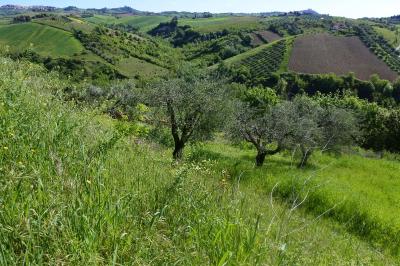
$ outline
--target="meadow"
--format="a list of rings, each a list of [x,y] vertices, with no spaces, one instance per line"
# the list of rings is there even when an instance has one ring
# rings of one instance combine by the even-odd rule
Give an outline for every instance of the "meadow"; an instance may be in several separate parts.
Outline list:
[[[397,26],[397,31],[393,31],[386,28],[378,27],[373,27],[376,32],[382,36],[391,44],[396,48],[400,46],[400,30]]]
[[[86,18],[86,21],[97,24],[122,24],[129,25],[133,26],[137,28],[142,32],[146,32],[150,30],[158,25],[163,22],[167,22],[171,20],[171,17],[163,16],[133,16],[119,17],[119,18],[111,16],[96,15],[92,17]]]
[[[291,208],[290,201],[286,201],[280,187],[271,194],[275,182],[284,181],[290,174],[305,176],[316,169],[307,169],[304,173],[291,167],[289,157],[281,155],[268,161],[265,169],[255,170],[248,156],[253,156],[253,151],[221,143],[193,146],[185,162],[174,164],[170,158],[170,150],[144,138],[147,128],[124,121],[115,121],[103,115],[101,111],[63,100],[64,82],[55,73],[45,74],[43,70],[34,65],[1,58],[0,63],[0,125],[1,129],[0,140],[1,185],[0,190],[0,264],[33,264],[108,265],[126,264],[143,265],[159,264],[194,265],[206,264],[225,265],[288,265],[324,265],[333,263],[341,265],[396,265],[397,259],[373,247],[367,242],[348,232],[346,227],[325,216],[319,218],[305,208]],[[334,183],[337,189],[356,184],[366,177],[372,178],[368,170],[396,173],[398,167],[397,163],[371,161],[362,163],[369,168],[352,172],[353,178],[342,185]],[[327,177],[346,176],[350,167],[357,165],[356,157],[337,159],[324,156],[314,161],[315,167],[333,162],[339,169],[337,176],[321,171],[320,178]],[[383,200],[387,212],[396,209]],[[274,159],[284,163],[280,166],[274,165]],[[387,186],[393,186],[388,175]],[[372,182],[367,191],[374,189]],[[371,201],[364,203],[364,210]],[[361,195],[364,191],[355,189]]]
[[[17,24],[0,26],[0,44],[9,46],[12,51],[22,51],[29,48],[38,53],[44,56],[61,57],[70,57],[77,53],[82,52],[84,48],[80,42],[74,38],[71,33],[51,27],[37,24],[35,23],[28,23],[24,24]]]
[[[260,18],[254,17],[242,17],[229,16],[225,17],[206,18],[190,19],[183,19],[179,20],[179,25],[190,25],[193,29],[202,33],[207,33],[212,32],[221,31],[225,29],[231,30],[250,29],[257,29],[260,25]]]
[[[283,153],[270,157],[263,169],[254,169],[255,151],[245,146],[235,147],[220,142],[207,144],[196,151],[194,157],[199,156],[212,157],[221,165],[231,170],[231,176],[236,177],[240,176],[241,183],[252,187],[256,187],[269,193],[276,184],[276,193],[281,199],[290,201],[299,194],[301,199],[307,198],[303,207],[317,216],[323,214],[341,223],[350,231],[381,248],[390,250],[394,254],[399,254],[400,240],[400,218],[397,213],[400,208],[400,198],[398,192],[400,188],[400,180],[398,174],[400,166],[396,158],[381,159],[374,153],[356,149],[341,155],[319,153],[313,156],[311,165],[302,171],[298,170],[290,153]]]

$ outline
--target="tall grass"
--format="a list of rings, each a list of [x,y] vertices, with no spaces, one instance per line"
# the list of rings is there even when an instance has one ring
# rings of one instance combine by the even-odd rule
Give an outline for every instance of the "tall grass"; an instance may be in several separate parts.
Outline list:
[[[249,186],[261,188],[268,193],[275,184],[280,183],[275,192],[276,197],[292,204],[295,200],[299,201],[306,198],[301,207],[317,216],[323,214],[341,223],[350,232],[354,233],[375,246],[398,257],[400,253],[400,220],[398,215],[399,207],[397,203],[399,199],[398,189],[400,185],[398,174],[400,164],[396,161],[381,159],[366,158],[357,154],[347,154],[339,156],[326,154],[314,154],[312,165],[302,171],[296,168],[290,154],[280,154],[271,158],[262,169],[254,169],[254,151],[246,147],[234,147],[221,143],[208,144],[200,148],[195,149],[192,156],[194,160],[212,157],[220,162],[218,167],[229,168],[233,175],[242,174],[242,181]]]
[[[249,186],[223,167],[216,167],[220,162],[207,159],[174,166],[169,158],[169,153],[155,144],[143,142],[135,137],[120,133],[114,123],[96,112],[64,102],[58,96],[65,84],[54,75],[43,73],[41,69],[29,64],[0,58],[0,265],[30,264],[35,265],[171,265],[278,265],[282,264],[317,265],[333,263],[344,265],[364,264],[389,265],[396,263],[393,259],[379,254],[367,244],[345,232],[340,225],[324,220],[317,221],[300,211],[290,211],[290,206],[275,200],[273,196],[261,188]]]

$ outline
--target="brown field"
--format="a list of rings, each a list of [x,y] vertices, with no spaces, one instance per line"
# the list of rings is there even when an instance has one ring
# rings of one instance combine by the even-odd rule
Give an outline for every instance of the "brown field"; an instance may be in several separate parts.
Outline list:
[[[250,43],[254,46],[259,46],[266,43],[264,40],[259,37],[260,36],[255,33],[252,33],[251,36],[252,39],[252,43]]]
[[[304,35],[296,39],[289,62],[289,70],[302,73],[314,74],[333,73],[340,75],[344,75],[350,72],[354,72],[357,78],[364,80],[368,80],[371,75],[377,74],[382,78],[393,81],[398,77],[397,73],[393,71],[382,61],[367,48],[358,37],[339,37],[327,34]]]
[[[268,42],[274,42],[274,41],[282,39],[282,37],[277,34],[270,31],[259,31],[254,33],[260,36],[260,37]]]

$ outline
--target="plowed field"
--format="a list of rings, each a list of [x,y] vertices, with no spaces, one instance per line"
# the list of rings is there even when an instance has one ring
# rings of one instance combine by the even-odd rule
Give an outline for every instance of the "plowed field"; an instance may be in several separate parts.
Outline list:
[[[377,74],[382,78],[393,81],[398,77],[397,73],[393,71],[364,45],[358,37],[340,37],[327,34],[317,34],[313,35],[306,35],[296,38],[289,62],[289,70],[302,73],[315,74],[330,73],[334,73],[338,75],[344,75],[353,71],[358,79],[367,80],[372,74]]]

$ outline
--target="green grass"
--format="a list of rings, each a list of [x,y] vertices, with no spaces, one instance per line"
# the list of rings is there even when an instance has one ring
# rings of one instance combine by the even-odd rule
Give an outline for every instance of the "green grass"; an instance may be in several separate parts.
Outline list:
[[[83,48],[79,41],[74,38],[71,33],[51,27],[37,24],[35,23],[25,23],[23,24],[16,24],[4,26],[0,26],[0,44],[9,46],[11,51],[22,51],[31,47],[36,52],[44,56],[63,57],[68,57],[81,52]]]
[[[392,45],[396,48],[400,46],[400,28],[398,28],[397,32],[386,28],[376,27],[377,26],[373,27],[376,32],[382,36]]]
[[[179,20],[179,25],[187,25],[191,26],[195,30],[204,33],[214,32],[221,31],[225,29],[233,30],[246,29],[257,29],[260,25],[260,18],[254,17],[239,17],[230,16],[226,17],[207,18],[195,19],[183,19]]]
[[[225,17],[221,17],[198,19],[179,19],[179,25],[190,25],[195,30],[204,33],[220,31],[224,29],[229,29],[233,30],[238,29],[256,28],[260,26],[260,19],[255,17],[238,17],[229,16]],[[129,16],[118,18],[111,16],[96,15],[85,20],[97,24],[126,24],[134,26],[138,28],[143,32],[147,32],[161,23],[170,21],[173,18],[166,16]]]
[[[80,30],[84,32],[89,32],[94,29],[93,25],[82,20],[74,18],[68,18],[69,21],[66,21],[66,20],[62,18],[52,19],[43,18],[41,19],[37,19],[33,22],[44,25],[71,32],[72,34],[74,30]]]
[[[126,59],[121,59],[116,66],[121,73],[122,74],[128,77],[142,76],[151,77],[157,76],[167,72],[167,70],[163,68],[158,66],[136,58],[131,57]]]
[[[398,214],[400,210],[400,180],[399,176],[400,162],[386,159],[377,159],[365,158],[359,155],[348,155],[336,156],[315,154],[312,159],[312,165],[303,171],[299,171],[289,154],[282,154],[271,157],[262,169],[253,169],[255,152],[250,149],[240,149],[228,146],[224,144],[211,143],[198,152],[211,155],[223,165],[228,168],[233,169],[235,176],[242,174],[242,182],[252,187],[263,189],[268,193],[274,184],[279,183],[277,193],[282,199],[287,200],[292,196],[293,184],[297,186],[297,191],[304,196],[304,186],[300,185],[311,177],[308,187],[320,186],[317,190],[313,191],[308,195],[309,199],[303,206],[316,215],[320,214],[336,205],[336,207],[327,215],[346,225],[348,230],[361,236],[375,245],[396,255],[400,255],[399,245],[400,241],[400,218]]]
[[[95,15],[92,17],[88,17],[84,19],[87,21],[96,24],[110,24],[114,23],[117,19],[117,18],[113,16],[101,15]]]
[[[125,24],[133,26],[138,28],[141,32],[146,32],[154,28],[163,22],[168,22],[172,19],[171,17],[163,16],[126,16],[128,17],[123,17],[115,21],[115,23],[120,24]]]
[[[396,261],[389,256],[380,254],[366,243],[345,231],[343,226],[328,219],[317,220],[300,210],[290,212],[286,204],[272,198],[272,206],[266,181],[272,174],[285,172],[289,166],[283,166],[280,170],[269,161],[275,172],[257,172],[253,169],[239,182],[230,163],[239,159],[245,165],[252,165],[246,158],[252,151],[243,152],[222,144],[212,146],[221,158],[217,161],[207,159],[179,164],[171,164],[170,153],[156,144],[138,140],[140,130],[137,126],[111,120],[97,111],[63,101],[60,94],[66,84],[54,74],[44,74],[42,70],[28,63],[15,63],[7,59],[0,59],[0,206],[0,265],[28,264],[35,265],[49,264],[86,265],[323,265],[331,264],[342,265],[395,265]],[[134,135],[120,129],[125,126],[132,127]]]
[[[124,24],[133,26],[138,28],[142,32],[146,32],[154,28],[163,22],[167,22],[171,20],[171,17],[163,16],[127,16],[119,18],[111,16],[96,15],[85,20],[97,24]]]

